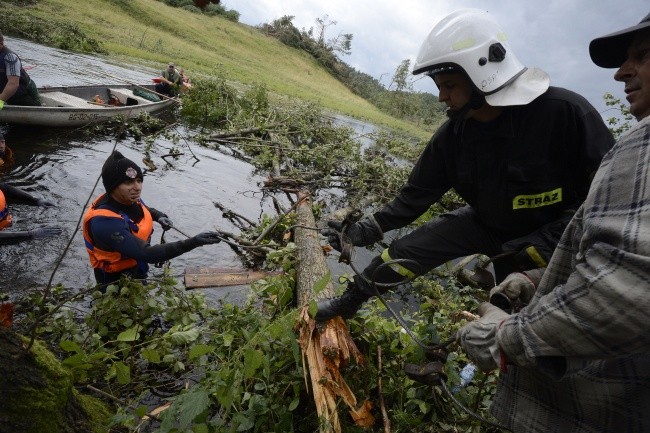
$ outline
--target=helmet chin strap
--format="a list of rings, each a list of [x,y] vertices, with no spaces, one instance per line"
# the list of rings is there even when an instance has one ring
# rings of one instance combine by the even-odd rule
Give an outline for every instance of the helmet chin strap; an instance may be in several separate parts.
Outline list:
[[[481,108],[485,103],[485,97],[477,92],[473,91],[468,102],[464,106],[458,110],[453,111],[448,109],[447,114],[448,116],[455,121],[454,130],[454,134],[457,134],[461,126],[464,122],[467,114],[470,110],[475,109],[475,110]]]

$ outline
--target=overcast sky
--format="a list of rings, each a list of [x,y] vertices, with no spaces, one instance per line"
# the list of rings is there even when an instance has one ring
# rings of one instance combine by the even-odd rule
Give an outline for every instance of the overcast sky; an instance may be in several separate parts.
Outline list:
[[[420,46],[434,25],[447,14],[464,7],[478,8],[489,12],[507,33],[512,47],[520,61],[527,66],[540,68],[549,73],[553,85],[567,88],[583,95],[602,113],[606,108],[601,96],[607,91],[624,100],[623,85],[613,80],[614,69],[602,69],[592,64],[588,52],[588,44],[594,38],[638,23],[650,10],[647,0],[404,0],[398,1],[376,0],[248,0],[223,0],[222,4],[228,9],[235,9],[241,14],[240,22],[251,25],[270,22],[285,15],[295,16],[293,23],[299,29],[315,28],[315,19],[326,15],[338,23],[327,28],[326,39],[334,38],[340,33],[353,35],[351,55],[341,57],[347,64],[380,80],[387,86],[397,66],[405,59],[410,59],[412,66]],[[437,90],[429,78],[416,81],[416,89],[436,94]]]

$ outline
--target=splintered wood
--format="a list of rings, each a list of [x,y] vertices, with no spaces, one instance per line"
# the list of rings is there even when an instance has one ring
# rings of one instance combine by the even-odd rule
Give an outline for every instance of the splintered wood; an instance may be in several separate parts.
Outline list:
[[[340,420],[337,410],[337,399],[342,400],[346,405],[355,424],[361,427],[371,427],[374,423],[374,418],[371,412],[372,404],[369,400],[358,405],[356,397],[343,378],[340,371],[353,359],[358,364],[364,364],[365,360],[352,339],[346,324],[339,316],[331,320],[321,329],[309,315],[309,302],[334,296],[334,286],[329,282],[323,291],[317,294],[312,291],[316,283],[328,274],[328,268],[320,244],[318,232],[304,227],[315,227],[316,223],[312,211],[308,193],[302,191],[298,194],[300,203],[296,209],[298,226],[295,230],[295,240],[297,248],[297,289],[299,305],[302,306],[296,328],[299,334],[305,372],[309,377],[304,379],[311,382],[311,388],[319,418],[323,420],[320,428],[321,432],[341,432]]]

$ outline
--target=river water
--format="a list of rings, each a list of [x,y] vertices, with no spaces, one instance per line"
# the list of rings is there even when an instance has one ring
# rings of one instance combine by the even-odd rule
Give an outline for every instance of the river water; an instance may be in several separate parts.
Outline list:
[[[46,209],[10,203],[15,222],[11,230],[27,230],[38,226],[57,225],[63,228],[63,236],[0,247],[0,292],[15,297],[44,287],[50,279],[57,262],[63,257],[53,279],[53,284],[61,283],[68,288],[82,288],[95,283],[78,223],[90,198],[94,199],[104,191],[101,182],[95,187],[100,175],[101,166],[116,144],[116,138],[87,138],[78,131],[0,125],[9,147],[14,151],[15,165],[0,175],[0,180],[57,203],[59,207]],[[240,232],[213,205],[218,202],[251,220],[257,221],[263,212],[274,214],[270,200],[261,201],[259,184],[265,179],[254,174],[251,166],[226,154],[199,146],[187,138],[175,146],[185,153],[170,166],[161,158],[175,145],[164,138],[158,138],[151,152],[152,161],[160,168],[146,173],[142,197],[147,204],[168,214],[177,228],[190,235],[217,228],[234,233]],[[5,37],[5,44],[20,56],[37,86],[52,86],[90,84],[120,84],[120,79],[108,79],[98,73],[108,74],[141,84],[149,84],[159,71],[138,66],[115,64],[100,56],[83,55],[50,48],[19,39]],[[230,247],[222,243],[198,248],[172,260],[173,274],[180,277],[188,266],[207,266],[223,268],[241,269],[241,263]],[[127,138],[117,142],[117,150],[142,166],[143,143]],[[236,287],[207,289],[208,298],[227,298],[236,303],[247,295],[246,287]],[[362,134],[372,131],[372,126],[354,121],[350,125]],[[182,235],[172,230],[165,235],[167,242],[183,239]],[[161,230],[157,224],[152,243],[160,242]],[[162,271],[151,266],[151,276],[159,275]],[[192,153],[198,157],[198,162],[193,158]]]

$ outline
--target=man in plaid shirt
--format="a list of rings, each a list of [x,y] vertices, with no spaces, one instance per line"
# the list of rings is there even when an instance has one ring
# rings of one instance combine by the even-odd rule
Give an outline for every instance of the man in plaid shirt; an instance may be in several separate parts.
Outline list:
[[[530,303],[516,314],[510,315],[487,302],[479,307],[480,319],[464,326],[458,333],[458,339],[469,357],[485,372],[501,367],[497,391],[491,410],[497,419],[514,432],[650,432],[650,327],[647,316],[650,309],[650,13],[638,25],[593,40],[590,45],[591,58],[599,67],[618,68],[613,78],[624,83],[630,110],[639,122],[622,137],[604,158],[595,176],[586,200],[567,227],[545,271],[511,275],[492,291]]]

